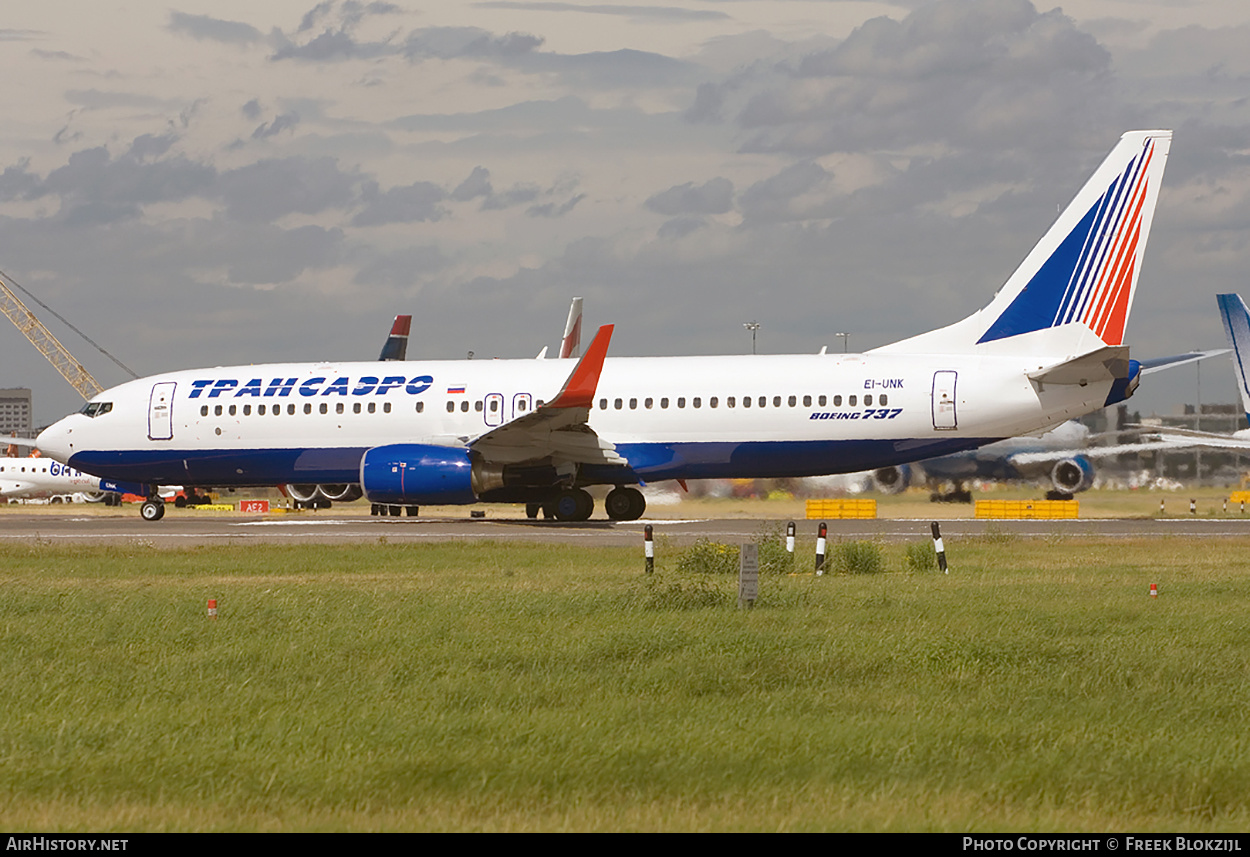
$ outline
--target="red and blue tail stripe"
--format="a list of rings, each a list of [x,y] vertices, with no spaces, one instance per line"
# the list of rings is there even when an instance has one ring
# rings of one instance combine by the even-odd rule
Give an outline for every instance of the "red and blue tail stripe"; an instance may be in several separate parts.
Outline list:
[[[1141,252],[1144,248],[1143,229],[1148,217],[1147,200],[1150,194],[1150,166],[1158,143],[1154,137],[1145,137],[1141,148],[1109,182],[1105,190],[1038,268],[1027,284],[978,341],[982,343],[1072,323],[1081,323],[1108,345],[1122,344]]]

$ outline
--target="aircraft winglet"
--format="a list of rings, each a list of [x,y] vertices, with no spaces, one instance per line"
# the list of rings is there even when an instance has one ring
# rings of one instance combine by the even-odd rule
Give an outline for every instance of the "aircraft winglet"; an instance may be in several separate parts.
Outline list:
[[[605,325],[600,327],[591,343],[555,399],[546,405],[551,408],[591,408],[614,327],[613,325]]]

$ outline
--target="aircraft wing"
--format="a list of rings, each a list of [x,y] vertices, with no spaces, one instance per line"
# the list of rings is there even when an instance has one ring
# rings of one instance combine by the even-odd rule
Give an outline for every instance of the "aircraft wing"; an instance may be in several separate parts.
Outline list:
[[[616,452],[614,445],[600,438],[588,425],[589,415],[613,329],[612,325],[602,326],[556,397],[533,411],[475,438],[467,445],[491,463],[510,464],[549,459],[560,469],[561,465],[588,464],[626,465],[627,461]]]
[[[1096,458],[1151,451],[1200,447],[1234,450],[1250,450],[1250,438],[1237,438],[1225,435],[1202,435],[1156,432],[1153,440],[1135,443],[1077,449],[1039,452],[1023,452],[1008,457],[1011,462],[1018,465],[1038,464],[1070,457]]]
[[[1152,358],[1140,361],[1142,374],[1148,374],[1162,370],[1200,361],[1209,358],[1229,353],[1230,349],[1213,349],[1215,350],[1194,351],[1183,354],[1156,358]]]

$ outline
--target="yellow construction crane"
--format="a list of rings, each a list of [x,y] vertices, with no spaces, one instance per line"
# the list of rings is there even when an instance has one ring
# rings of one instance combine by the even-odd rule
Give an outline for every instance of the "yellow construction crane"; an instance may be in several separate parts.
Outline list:
[[[4,280],[0,278],[0,309],[40,352],[85,399],[89,399],[104,389],[91,375],[38,319],[12,291]]]

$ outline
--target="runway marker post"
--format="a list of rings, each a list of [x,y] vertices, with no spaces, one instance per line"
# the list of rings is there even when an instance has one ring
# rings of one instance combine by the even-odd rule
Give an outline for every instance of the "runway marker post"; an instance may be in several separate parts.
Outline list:
[[[1162,515],[1164,514],[1164,498],[1160,498],[1159,514]]]
[[[1190,514],[1196,514],[1196,499],[1191,498],[1190,505]]]
[[[653,530],[652,525],[647,524],[644,528],[644,542],[645,564],[645,571],[649,574],[654,572],[654,553]]]
[[[934,543],[934,547],[939,567],[943,574],[948,574],[948,567],[944,549],[944,546],[940,531],[940,527],[938,522],[931,522],[931,531]]]
[[[826,555],[827,535],[827,524],[823,521],[819,526],[816,546],[815,573],[818,576],[823,576]]]
[[[1158,596],[1157,584],[1151,582],[1150,587],[1150,596],[1153,598],[1157,598]]]
[[[207,615],[209,619],[216,620],[217,616],[217,599],[208,599],[207,604]]]
[[[786,549],[792,561],[795,547],[795,537],[796,527],[795,523],[792,521],[787,524],[786,545]]]

